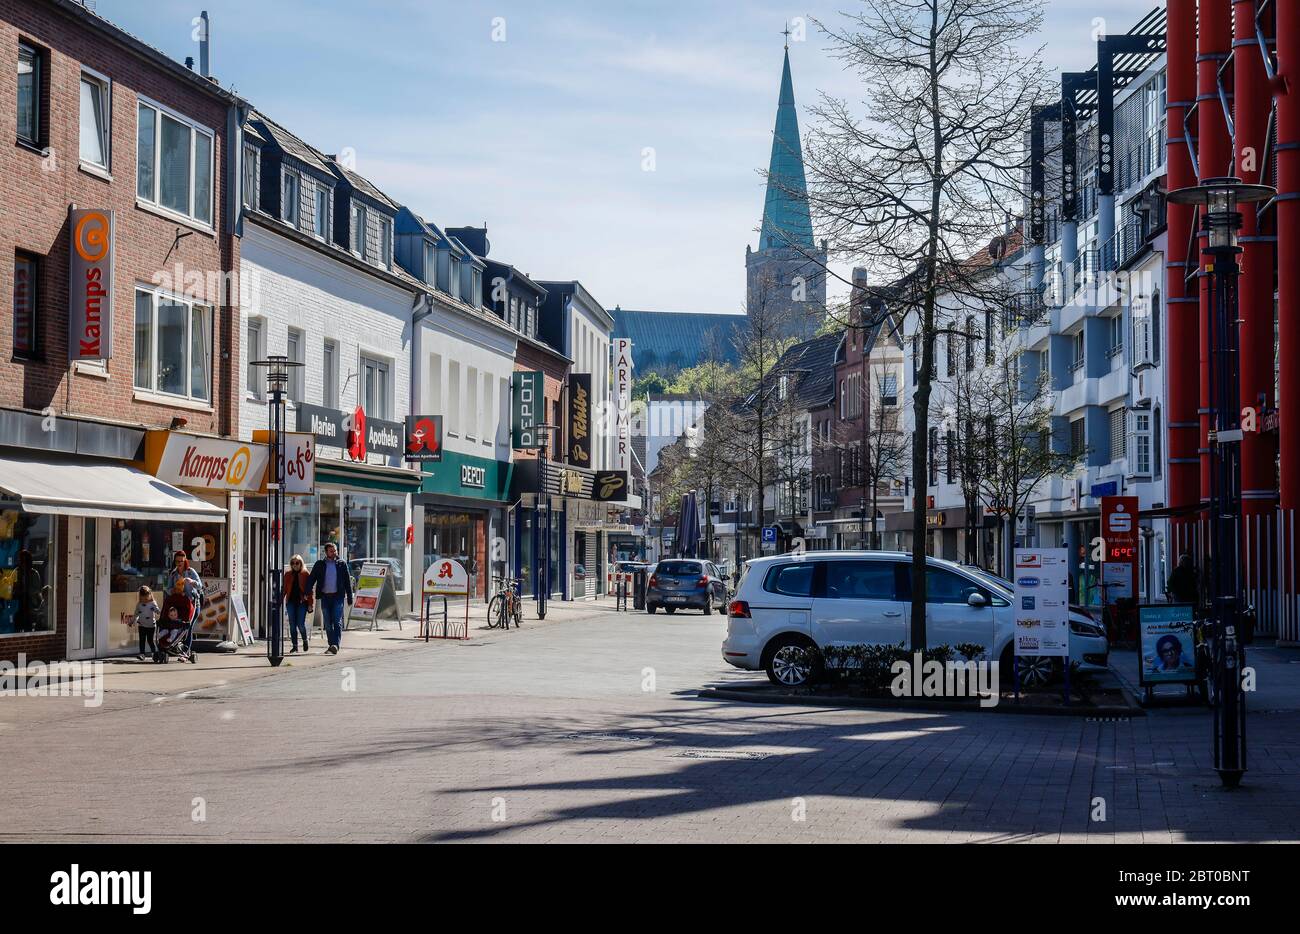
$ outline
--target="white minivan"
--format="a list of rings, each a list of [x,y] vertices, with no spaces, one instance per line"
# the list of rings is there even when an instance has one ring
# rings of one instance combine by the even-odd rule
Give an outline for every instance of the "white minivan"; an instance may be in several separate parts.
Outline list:
[[[772,682],[790,687],[804,684],[815,676],[803,648],[845,645],[908,645],[911,598],[911,555],[901,552],[841,551],[765,557],[747,561],[744,576],[728,608],[728,633],[721,652],[725,662],[745,670],[765,670]],[[1013,592],[1001,578],[930,556],[927,560],[927,641],[930,646],[974,643],[984,646],[987,658],[999,660],[1003,673],[1011,671],[1014,628]],[[1084,669],[1103,670],[1107,667],[1108,645],[1104,630],[1086,615],[1073,609],[1069,613],[1071,658]],[[1020,657],[1021,682],[1028,687],[1045,683],[1053,677],[1054,660],[1046,657]]]

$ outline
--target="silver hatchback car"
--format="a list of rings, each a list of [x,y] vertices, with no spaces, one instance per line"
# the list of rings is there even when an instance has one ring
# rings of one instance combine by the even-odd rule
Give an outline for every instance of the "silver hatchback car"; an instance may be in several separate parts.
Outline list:
[[[747,562],[746,572],[728,608],[728,632],[722,648],[722,659],[737,668],[766,671],[772,682],[793,687],[807,682],[814,674],[804,660],[804,648],[843,645],[896,645],[908,643],[911,596],[910,554],[901,552],[844,551],[764,557]],[[927,640],[930,646],[975,643],[984,646],[987,658],[999,661],[1003,672],[1011,669],[1015,623],[1012,592],[994,577],[936,558],[927,558]],[[1071,659],[1084,669],[1105,670],[1108,660],[1108,644],[1104,631],[1083,613],[1069,611]],[[1046,657],[1020,658],[1021,681],[1027,685],[1043,684],[1052,677],[1056,660]]]

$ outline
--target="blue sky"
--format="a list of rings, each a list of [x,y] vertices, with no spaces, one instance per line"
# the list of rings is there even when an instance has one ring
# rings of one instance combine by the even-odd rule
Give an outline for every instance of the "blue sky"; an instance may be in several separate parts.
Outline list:
[[[778,3],[659,0],[616,2],[384,0],[368,3],[295,0],[206,0],[212,23],[212,73],[278,121],[325,152],[355,151],[357,169],[397,200],[445,226],[488,223],[493,255],[540,279],[578,278],[608,307],[721,312],[742,311],[745,245],[756,242],[764,192],[758,170],[767,166],[780,76],[783,24],[797,17],[832,20],[856,0],[834,0],[801,6]],[[1094,62],[1093,18],[1105,17],[1110,31],[1124,32],[1158,0],[1050,0],[1043,40],[1050,65],[1079,70]],[[178,59],[198,55],[191,24],[205,0],[99,0],[98,12]],[[792,72],[801,121],[818,90],[851,97],[854,83],[825,55],[820,35],[810,21],[805,41],[791,44]],[[653,149],[653,171],[646,171],[646,149]]]

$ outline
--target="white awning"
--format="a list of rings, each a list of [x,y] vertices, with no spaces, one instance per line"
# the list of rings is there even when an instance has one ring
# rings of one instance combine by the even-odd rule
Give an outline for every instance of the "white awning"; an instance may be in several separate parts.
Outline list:
[[[19,499],[24,510],[31,513],[145,520],[224,522],[227,511],[128,465],[94,459],[80,460],[11,456],[0,456],[0,493]]]

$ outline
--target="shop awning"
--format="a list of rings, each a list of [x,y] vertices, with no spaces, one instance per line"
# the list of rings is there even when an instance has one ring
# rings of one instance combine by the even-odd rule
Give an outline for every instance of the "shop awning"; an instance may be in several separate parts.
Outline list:
[[[0,493],[18,499],[25,512],[46,514],[145,520],[225,522],[226,510],[201,499],[128,465],[109,461],[0,456]]]

